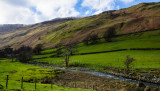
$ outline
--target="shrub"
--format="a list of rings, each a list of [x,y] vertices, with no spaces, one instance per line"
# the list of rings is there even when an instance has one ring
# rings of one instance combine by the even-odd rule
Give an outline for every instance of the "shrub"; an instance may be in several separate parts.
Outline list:
[[[112,42],[112,38],[115,36],[116,32],[115,33],[115,28],[110,28],[104,33],[103,38],[106,40],[104,41],[111,42]]]
[[[96,44],[98,41],[98,36],[99,35],[95,34],[91,36],[90,37],[91,44]]]
[[[17,51],[16,49],[16,60],[20,61],[21,62],[27,63],[28,61],[32,60],[32,48],[28,46],[24,46],[20,47]]]
[[[42,49],[42,44],[37,44],[39,45],[36,45],[34,49],[33,48],[34,53],[39,55],[41,53]]]

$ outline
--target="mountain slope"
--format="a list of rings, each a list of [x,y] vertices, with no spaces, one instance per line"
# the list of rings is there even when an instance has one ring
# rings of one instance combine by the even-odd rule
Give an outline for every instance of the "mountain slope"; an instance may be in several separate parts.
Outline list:
[[[19,28],[24,27],[24,25],[22,24],[2,24],[4,25],[0,25],[0,34],[11,31],[13,31]]]
[[[115,29],[117,35],[132,33],[138,32],[151,30],[160,29],[160,2],[158,3],[144,3],[130,7],[128,8],[115,11],[108,11],[101,13],[101,14],[83,18],[72,20],[66,22],[56,23],[46,23],[48,24],[42,23],[38,24],[20,29],[18,30],[24,30],[22,31],[11,32],[0,36],[0,43],[1,43],[0,47],[4,47],[5,46],[10,45],[15,48],[20,46],[22,45],[26,45],[34,47],[36,44],[41,43],[44,45],[44,48],[50,48],[54,47],[58,45],[65,45],[70,43],[81,42],[89,35],[92,35],[97,34],[100,38],[103,36],[104,32],[109,30],[111,28]]]
[[[9,45],[10,46],[14,47],[14,48],[18,47],[22,45],[26,45],[30,46],[36,44],[36,43],[41,41],[40,37],[38,37],[46,33],[50,30],[54,28],[58,25],[66,22],[72,20],[76,19],[74,18],[60,18],[62,19],[56,18],[58,19],[52,19],[54,20],[47,21],[32,25],[29,25],[25,27],[17,29],[17,30],[6,32],[2,34],[0,34],[0,48],[2,48]],[[30,42],[26,44],[26,43],[23,42],[27,42],[25,41],[30,40],[32,41],[28,41]],[[35,40],[38,38],[39,41]]]

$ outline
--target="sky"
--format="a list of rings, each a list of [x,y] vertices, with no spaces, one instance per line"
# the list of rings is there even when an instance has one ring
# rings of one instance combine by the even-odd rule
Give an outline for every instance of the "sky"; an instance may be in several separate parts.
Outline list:
[[[94,15],[99,14],[105,11],[110,10],[116,10],[129,7],[140,3],[149,2],[160,2],[160,0],[0,0],[0,24],[32,24],[44,21],[50,20],[56,18],[75,17],[82,17]]]

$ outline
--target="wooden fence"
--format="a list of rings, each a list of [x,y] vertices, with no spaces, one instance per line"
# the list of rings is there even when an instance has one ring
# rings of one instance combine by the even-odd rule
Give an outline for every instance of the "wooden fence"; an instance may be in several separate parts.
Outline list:
[[[85,82],[81,82],[81,84],[79,84],[79,82],[74,81],[70,82],[62,81],[58,83],[53,84],[55,83],[52,81],[51,81],[50,85],[51,83],[51,89],[53,89],[53,85],[62,86],[63,87],[78,88],[87,89],[99,91],[106,91],[105,88],[100,88],[97,83],[95,84],[90,84]],[[8,87],[9,79],[9,75],[7,75],[6,80],[6,89],[10,89]],[[24,89],[24,84],[23,86],[24,79],[22,76],[20,83],[21,83],[20,87],[22,88],[20,89]],[[35,91],[37,88],[38,90],[37,85],[37,81],[38,83],[37,79],[35,79],[34,84]]]

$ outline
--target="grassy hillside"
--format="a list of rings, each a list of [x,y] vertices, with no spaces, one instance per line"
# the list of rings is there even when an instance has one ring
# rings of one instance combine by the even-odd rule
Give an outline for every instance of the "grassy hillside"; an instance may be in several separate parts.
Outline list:
[[[47,69],[34,66],[28,65],[23,64],[18,62],[11,62],[11,60],[7,59],[0,59],[0,84],[4,86],[5,86],[6,82],[6,75],[9,75],[8,88],[9,89],[21,89],[21,78],[23,75],[24,81],[23,86],[25,91],[26,90],[33,90],[35,89],[34,84],[35,86],[34,82],[34,79],[40,80],[41,79],[48,77],[48,78],[55,77],[55,73],[54,73],[55,71],[51,69]],[[54,91],[90,91],[88,90],[72,88],[62,87],[54,85],[53,84],[53,89],[51,89],[51,85],[49,84],[42,84],[42,83],[38,81],[37,84],[37,90],[41,90]]]
[[[114,50],[123,49],[138,48],[160,48],[160,30],[155,30],[157,31],[150,31],[144,32],[133,34],[125,35],[113,38],[113,42],[108,43],[103,40],[105,39],[101,39],[99,43],[95,45],[89,45],[87,46],[83,44],[85,43],[81,43],[79,48],[78,46],[78,53],[96,52],[107,51]]]
[[[94,45],[90,44],[91,45],[85,45],[85,43],[84,42],[80,43],[79,43],[77,48],[78,52],[76,53],[84,53],[95,52],[108,51],[122,49],[139,48],[160,48],[160,30],[156,30],[152,31],[149,31],[132,34],[129,34],[116,37],[113,38],[113,42],[106,42],[103,38],[99,40],[98,39],[98,43]],[[48,56],[53,55],[53,53],[51,52],[53,52],[57,50],[56,47],[55,49],[51,49],[42,51],[42,52],[40,53],[45,54],[44,56],[45,58],[45,55]],[[52,53],[51,55],[50,52],[51,53]],[[48,55],[49,53],[50,55]]]
[[[101,14],[88,17],[86,17],[66,22],[51,23],[43,24],[44,23],[34,25],[20,30],[13,33],[8,33],[4,35],[0,36],[0,43],[2,44],[0,47],[4,47],[5,46],[10,45],[15,48],[16,47],[18,47],[22,45],[28,45],[34,47],[36,44],[41,43],[43,44],[45,49],[50,48],[52,48],[58,45],[65,45],[70,43],[81,42],[89,35],[91,35],[95,34],[99,36],[100,39],[103,36],[104,32],[109,30],[110,28],[114,28],[116,32],[117,35],[124,34],[133,33],[143,31],[158,29],[160,29],[160,8],[158,8],[160,4],[160,3],[144,3],[142,4],[136,5],[129,8],[119,10],[115,11],[108,11],[104,12]]]
[[[12,31],[4,33],[5,34],[0,34],[0,48],[4,48],[2,47],[7,46],[9,45],[13,47],[14,48],[21,47],[19,46],[25,45],[34,47],[37,44],[45,40],[41,38],[41,36],[46,34],[50,32],[47,31],[49,31],[56,27],[60,24],[64,23],[71,20],[75,20],[72,18],[63,18],[61,19],[56,19],[49,21],[44,22],[32,25],[29,25],[25,27],[21,28],[20,28],[17,30]]]
[[[160,50],[129,50],[129,49],[134,48],[160,48],[160,30],[155,30],[153,31],[149,31],[132,34],[124,35],[113,38],[113,42],[106,42],[102,39],[96,44],[92,45],[88,45],[88,46],[83,43],[78,44],[77,50],[79,51],[74,54],[84,53],[99,52],[105,51],[109,51],[121,49],[128,49],[128,50],[114,52],[102,53],[95,54],[79,55],[75,55],[70,57],[70,65],[72,66],[76,66],[83,67],[83,66],[95,69],[102,69],[105,67],[109,67],[124,68],[124,62],[126,58],[127,55],[129,55],[135,59],[135,60],[133,63],[133,69],[146,69],[144,70],[153,69],[160,69]],[[62,57],[49,57],[56,53],[52,53],[58,49],[51,49],[49,50],[45,50],[41,52],[43,54],[39,55],[35,55],[34,58],[41,58],[43,59],[36,59],[35,61],[41,62],[45,62],[56,65],[59,64],[58,66],[65,66],[64,58]],[[48,57],[49,58],[43,58],[44,57]]]

